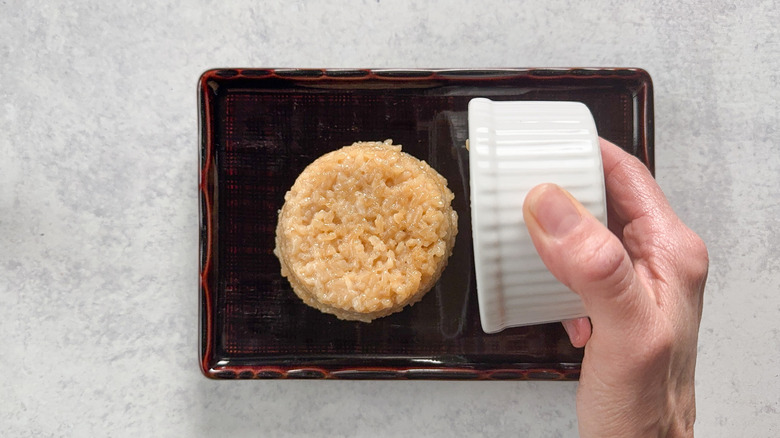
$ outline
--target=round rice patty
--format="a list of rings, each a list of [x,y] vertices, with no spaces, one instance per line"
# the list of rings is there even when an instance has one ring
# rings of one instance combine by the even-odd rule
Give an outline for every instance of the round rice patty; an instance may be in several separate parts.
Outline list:
[[[447,186],[446,180],[427,164],[401,151],[401,146],[386,142],[359,142],[319,157],[302,172],[285,196],[285,203],[279,214],[274,252],[281,262],[281,272],[290,282],[295,292],[306,304],[342,319],[369,322],[374,319],[396,312],[420,299],[438,280],[451,254],[457,232],[457,214],[450,206],[454,196]]]

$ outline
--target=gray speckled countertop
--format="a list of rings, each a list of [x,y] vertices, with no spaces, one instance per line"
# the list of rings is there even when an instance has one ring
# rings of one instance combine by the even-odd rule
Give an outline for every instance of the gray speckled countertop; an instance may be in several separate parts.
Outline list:
[[[710,246],[711,270],[701,331],[697,374],[698,436],[780,436],[780,155],[778,151],[780,42],[777,0],[743,2],[656,1],[527,2],[400,2],[384,0],[344,2],[242,1],[227,9],[220,1],[84,2],[58,6],[49,1],[0,1],[0,359],[0,436],[443,436],[576,436],[575,382],[449,382],[207,381],[197,365],[197,146],[196,79],[206,68],[230,66],[361,67],[629,66],[646,68],[654,78],[657,177],[679,214]]]

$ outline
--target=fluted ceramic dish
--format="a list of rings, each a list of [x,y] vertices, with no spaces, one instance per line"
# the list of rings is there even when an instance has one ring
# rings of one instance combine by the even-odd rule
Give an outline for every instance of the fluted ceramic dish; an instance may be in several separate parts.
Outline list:
[[[509,327],[560,321],[586,315],[581,299],[553,276],[539,257],[524,224],[523,205],[527,192],[541,183],[554,183],[566,189],[605,225],[607,220],[602,163],[595,122],[586,105],[578,102],[530,101],[509,101],[497,102],[484,98],[470,100],[468,111],[470,154],[470,184],[472,227],[477,288],[481,325],[485,332],[494,333]]]
[[[257,69],[222,69],[205,72],[198,83],[200,138],[200,366],[206,377],[227,379],[282,378],[374,379],[577,379],[583,351],[572,347],[559,323],[509,328],[494,334],[485,334],[480,323],[473,258],[469,201],[469,174],[467,110],[469,100],[481,96],[496,101],[574,101],[584,103],[593,114],[600,135],[611,140],[653,168],[652,89],[650,78],[643,70],[625,69],[388,70]],[[280,273],[280,265],[273,253],[277,212],[297,175],[318,156],[358,140],[380,140],[391,138],[411,154],[427,161],[444,176],[455,195],[453,206],[459,214],[459,232],[452,257],[438,284],[417,305],[368,324],[338,320],[302,304]]]

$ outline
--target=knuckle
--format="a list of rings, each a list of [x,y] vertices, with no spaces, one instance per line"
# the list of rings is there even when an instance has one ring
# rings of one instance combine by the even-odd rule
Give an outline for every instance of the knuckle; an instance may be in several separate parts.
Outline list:
[[[707,247],[705,243],[696,233],[687,228],[685,239],[686,244],[682,254],[682,263],[681,264],[684,268],[684,275],[693,282],[700,282],[707,277],[709,266],[709,255]]]
[[[581,244],[577,251],[576,262],[582,275],[582,281],[588,284],[596,284],[605,290],[624,290],[628,279],[626,264],[626,253],[621,244],[610,233],[599,233],[598,236],[592,236],[587,239],[583,239]]]
[[[619,173],[625,173],[632,174],[636,172],[646,171],[647,169],[645,165],[636,157],[633,155],[627,154],[622,157],[615,167],[615,171]]]
[[[649,173],[647,166],[637,157],[633,155],[629,155],[624,159],[622,163],[629,172],[636,173]]]

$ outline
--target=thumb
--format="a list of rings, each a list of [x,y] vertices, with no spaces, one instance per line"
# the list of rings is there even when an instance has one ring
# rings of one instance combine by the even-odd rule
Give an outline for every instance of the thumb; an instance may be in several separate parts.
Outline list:
[[[631,260],[620,240],[593,216],[565,190],[554,184],[543,184],[532,189],[525,199],[523,213],[529,233],[542,260],[554,276],[580,296],[596,330],[603,326],[606,332],[614,332],[626,335],[632,332],[638,321],[649,317],[651,306],[650,298],[638,279]]]

